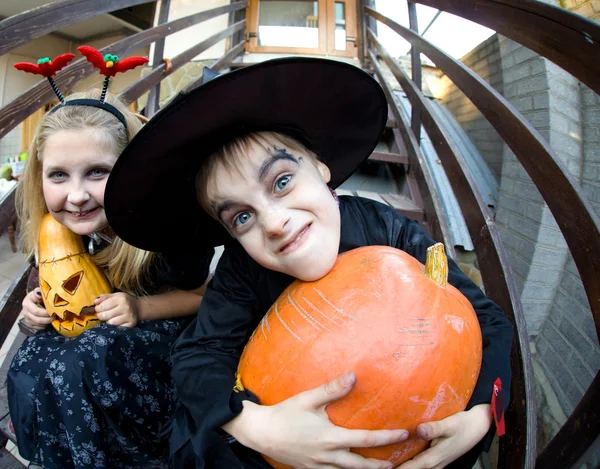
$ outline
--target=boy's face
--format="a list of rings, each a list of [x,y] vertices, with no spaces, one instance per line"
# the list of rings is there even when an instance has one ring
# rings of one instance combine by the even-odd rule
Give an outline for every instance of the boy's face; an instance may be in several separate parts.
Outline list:
[[[257,144],[250,144],[247,155],[241,158],[235,170],[228,169],[222,163],[216,167],[207,193],[209,202],[214,214],[255,261],[267,268],[307,281],[319,279],[330,271],[337,257],[340,239],[340,215],[337,203],[326,184],[330,179],[329,169],[322,162],[316,162],[304,153],[278,146],[270,151]]]

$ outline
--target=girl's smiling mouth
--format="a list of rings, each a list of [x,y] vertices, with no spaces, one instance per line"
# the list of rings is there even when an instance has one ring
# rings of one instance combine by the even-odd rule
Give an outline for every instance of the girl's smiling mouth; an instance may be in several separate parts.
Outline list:
[[[64,212],[75,218],[79,219],[86,218],[96,213],[96,212],[102,207],[98,206],[94,208],[89,210],[81,211],[71,211],[63,209],[58,212]]]

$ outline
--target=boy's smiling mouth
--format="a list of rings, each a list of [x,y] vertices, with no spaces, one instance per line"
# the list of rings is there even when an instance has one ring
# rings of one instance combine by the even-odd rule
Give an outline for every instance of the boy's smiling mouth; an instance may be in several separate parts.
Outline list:
[[[308,223],[288,241],[285,242],[279,250],[280,253],[284,253],[286,254],[291,252],[295,250],[301,246],[303,242],[306,238],[306,235],[312,224],[313,223]]]

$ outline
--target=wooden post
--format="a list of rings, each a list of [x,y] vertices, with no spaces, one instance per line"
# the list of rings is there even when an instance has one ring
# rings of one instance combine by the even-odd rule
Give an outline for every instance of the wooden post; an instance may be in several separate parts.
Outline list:
[[[160,82],[151,89],[148,98],[144,113],[146,117],[150,118],[159,110],[160,88],[161,84]],[[155,47],[153,59],[153,69],[155,69],[163,63],[163,59],[165,38],[163,37],[155,42]],[[170,5],[170,0],[160,0],[160,8],[159,12],[158,25],[168,22],[168,16]]]
[[[230,26],[246,18],[246,9],[242,10],[237,10],[229,14],[228,26]],[[231,50],[235,46],[243,40],[244,36],[244,31],[237,31],[232,37],[228,39],[228,43],[227,52]],[[239,0],[231,0],[230,3],[235,3]]]
[[[411,61],[412,79],[416,86],[421,91],[422,89],[422,74],[420,56],[420,51],[417,46],[413,45],[411,49]],[[420,109],[417,107],[412,107],[411,122],[411,127],[416,138],[420,146],[421,132],[421,122]],[[416,4],[408,2],[409,24],[411,30],[418,34],[418,19],[417,17]]]
[[[357,0],[358,16],[358,24],[359,46],[358,50],[360,63],[363,68],[366,68],[366,53],[368,46],[368,41],[366,33],[366,17],[364,7],[364,0]]]

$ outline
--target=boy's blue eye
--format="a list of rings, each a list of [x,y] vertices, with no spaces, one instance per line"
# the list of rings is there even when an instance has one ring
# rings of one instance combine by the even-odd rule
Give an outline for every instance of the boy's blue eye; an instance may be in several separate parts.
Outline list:
[[[291,176],[287,175],[289,176],[284,176],[277,180],[275,184],[275,189],[277,192],[282,190],[285,189],[289,182],[291,178]]]
[[[247,223],[251,218],[252,216],[250,212],[243,212],[236,216],[236,217],[234,221],[234,225],[243,225]]]

